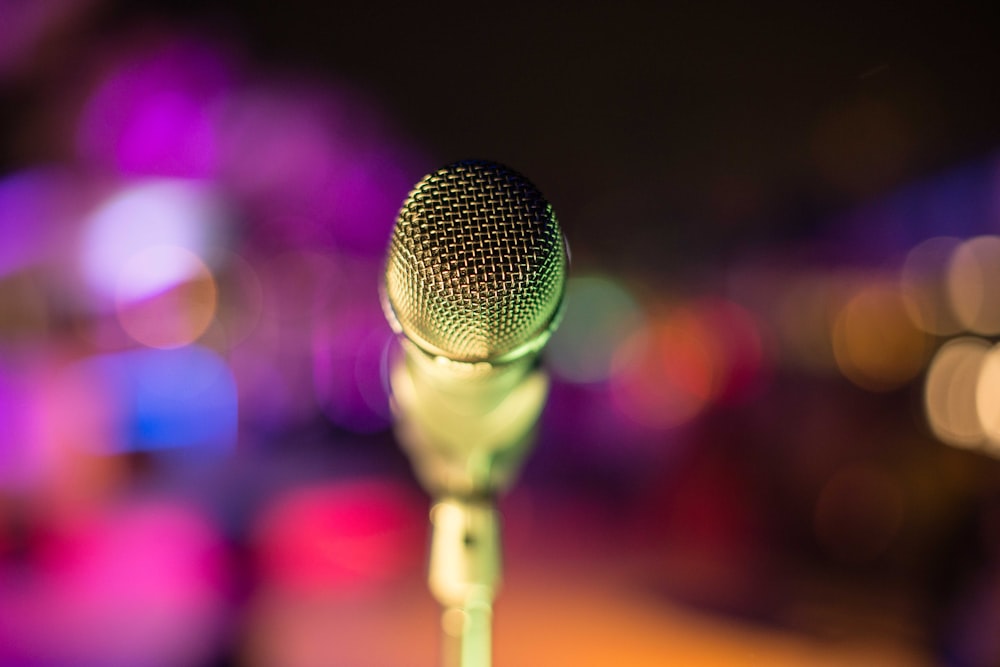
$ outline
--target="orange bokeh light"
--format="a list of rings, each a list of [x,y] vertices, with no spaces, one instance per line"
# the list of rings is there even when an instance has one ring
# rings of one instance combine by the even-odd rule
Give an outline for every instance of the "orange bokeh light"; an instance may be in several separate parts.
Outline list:
[[[916,377],[922,370],[931,350],[931,342],[928,336],[914,326],[908,314],[903,295],[899,290],[886,284],[875,283],[863,287],[841,309],[833,326],[833,350],[839,368],[846,377],[858,386],[873,391],[887,391],[897,388]]]
[[[613,360],[614,378],[612,387],[614,403],[624,414],[642,425],[657,429],[666,429],[678,426],[692,419],[708,404],[716,386],[717,360],[710,342],[710,334],[691,310],[680,309],[664,317],[656,320],[628,338],[618,350]]]
[[[150,347],[164,349],[180,347],[194,342],[206,331],[214,319],[218,300],[216,282],[211,272],[201,259],[186,249],[174,246],[157,246],[140,253],[129,264],[123,272],[116,304],[119,324],[128,335],[137,342]],[[186,268],[183,280],[151,295],[135,300],[129,298],[127,288],[129,274],[142,271],[142,266],[152,263],[183,263]]]

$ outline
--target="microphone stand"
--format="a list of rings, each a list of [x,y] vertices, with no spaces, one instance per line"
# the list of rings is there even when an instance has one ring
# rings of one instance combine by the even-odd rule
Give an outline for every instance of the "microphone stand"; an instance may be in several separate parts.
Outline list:
[[[442,606],[442,667],[489,667],[492,663],[492,605],[501,580],[500,524],[495,498],[511,484],[525,456],[548,391],[548,379],[531,354],[503,364],[458,362],[426,353],[405,338],[401,340],[406,353],[401,362],[393,364],[390,377],[398,438],[410,457],[418,479],[435,500],[431,514],[432,528],[428,582],[431,591]]]
[[[429,587],[442,606],[442,667],[490,667],[492,655],[492,606],[499,580],[500,564],[499,523],[494,503],[444,498],[434,505],[431,515],[433,528],[429,573]]]

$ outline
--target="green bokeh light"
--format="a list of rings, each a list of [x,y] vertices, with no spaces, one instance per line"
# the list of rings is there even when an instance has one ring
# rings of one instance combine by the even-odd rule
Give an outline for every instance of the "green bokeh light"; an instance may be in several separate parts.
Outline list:
[[[565,316],[546,351],[548,366],[558,378],[575,383],[593,383],[609,379],[612,355],[622,341],[644,321],[642,309],[630,292],[618,281],[608,276],[596,275],[572,277],[567,283]]]

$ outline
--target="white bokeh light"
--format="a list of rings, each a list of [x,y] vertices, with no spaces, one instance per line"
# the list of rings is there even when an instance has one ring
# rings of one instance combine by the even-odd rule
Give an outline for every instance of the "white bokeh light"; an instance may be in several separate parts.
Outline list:
[[[138,299],[155,294],[190,278],[200,268],[197,262],[183,261],[150,263],[137,272],[133,259],[151,248],[165,246],[184,249],[211,264],[209,255],[225,228],[226,216],[221,200],[206,187],[196,182],[179,180],[156,180],[141,183],[119,191],[98,208],[88,221],[82,245],[81,268],[88,287],[101,297]],[[129,285],[122,285],[122,273],[127,266],[130,278]],[[173,257],[186,258],[186,254],[174,252]]]

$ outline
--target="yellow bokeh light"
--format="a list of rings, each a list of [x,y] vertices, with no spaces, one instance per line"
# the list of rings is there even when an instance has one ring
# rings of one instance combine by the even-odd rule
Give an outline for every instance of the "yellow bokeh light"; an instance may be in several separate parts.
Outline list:
[[[1000,456],[1000,345],[996,345],[984,354],[979,371],[975,391],[975,411],[986,438],[986,448],[988,452],[996,456]]]
[[[946,444],[963,448],[975,448],[983,442],[985,435],[978,413],[978,386],[981,369],[989,350],[989,344],[984,340],[972,337],[962,337],[950,341],[941,347],[931,361],[926,377],[924,391],[925,410],[929,425],[936,436]]]
[[[989,335],[1000,333],[1000,300],[995,299],[995,286],[1000,284],[1000,236],[979,236],[966,241],[955,250],[948,271],[948,291],[953,310],[962,326],[970,332]]]

